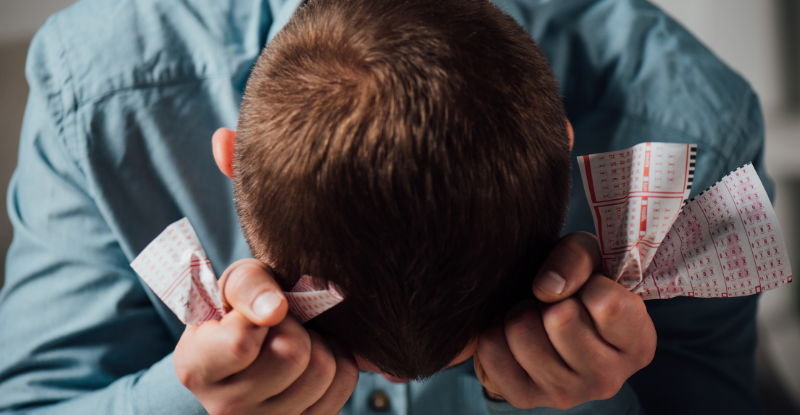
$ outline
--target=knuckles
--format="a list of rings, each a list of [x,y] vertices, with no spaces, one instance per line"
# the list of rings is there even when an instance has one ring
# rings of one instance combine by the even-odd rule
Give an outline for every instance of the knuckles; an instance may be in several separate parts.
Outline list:
[[[238,361],[245,362],[251,362],[255,360],[259,354],[262,344],[262,338],[255,336],[253,331],[237,330],[226,330],[221,337],[222,345],[221,353],[226,353]]]
[[[193,354],[189,352],[187,343],[191,343],[190,335],[184,333],[176,347],[173,359],[174,368],[179,381],[188,389],[193,391],[201,389],[204,385],[204,380],[196,367],[196,359],[192,358]]]
[[[312,342],[308,367],[313,369],[318,376],[329,381],[332,380],[337,370],[337,365],[334,357],[330,350],[323,346],[321,341],[314,338]]]
[[[654,327],[651,321],[646,324],[647,328],[640,337],[638,350],[635,352],[635,356],[638,357],[637,361],[638,365],[637,370],[645,367],[651,363],[654,358],[657,347],[657,335]]]
[[[580,405],[584,401],[576,399],[576,395],[573,389],[564,388],[562,387],[554,391],[550,394],[550,398],[552,402],[552,407],[559,410],[568,410]]]
[[[537,335],[537,329],[541,327],[541,316],[536,310],[534,305],[528,306],[509,314],[505,324],[505,332],[509,338],[513,338],[518,339],[530,337],[532,335]]]
[[[490,353],[502,348],[507,342],[505,332],[501,326],[491,326],[479,335],[477,347],[479,354]]]
[[[200,376],[194,371],[190,369],[185,365],[180,363],[176,359],[175,366],[176,374],[180,383],[190,390],[194,391],[198,389],[201,383]]]
[[[593,317],[599,324],[603,325],[616,323],[632,316],[629,305],[632,300],[631,296],[636,296],[626,291],[613,290],[607,292],[602,296],[596,299],[592,304],[588,306]]]
[[[548,306],[543,312],[542,318],[545,326],[554,329],[561,329],[578,323],[581,317],[581,305],[573,298],[569,298],[558,303]]]
[[[272,337],[268,338],[270,352],[285,362],[289,371],[297,373],[301,373],[308,367],[311,357],[311,339],[305,331],[290,332],[285,330],[277,334],[273,327]]]
[[[626,379],[632,373],[621,373],[612,369],[608,370],[598,374],[596,380],[591,383],[593,389],[589,392],[589,396],[592,396],[592,400],[602,400],[609,399],[617,394],[622,387]]]
[[[355,389],[357,383],[359,378],[359,370],[357,365],[355,362],[343,359],[337,360],[336,368],[336,372],[340,379],[343,384],[348,386],[349,390]]]

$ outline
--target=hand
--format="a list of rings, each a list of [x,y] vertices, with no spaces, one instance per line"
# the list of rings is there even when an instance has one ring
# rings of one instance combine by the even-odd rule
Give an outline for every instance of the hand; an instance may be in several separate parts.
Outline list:
[[[497,322],[480,336],[474,360],[476,373],[490,399],[505,400],[517,408],[549,407],[559,409],[568,409],[591,400],[608,399],[615,395],[630,376],[651,362],[656,349],[656,332],[642,299],[600,273],[602,268],[602,260],[597,239],[588,233],[579,232],[566,235],[550,254],[534,280],[533,292],[540,301],[528,300],[519,304],[507,313],[504,323]]]
[[[227,269],[220,281],[223,297],[231,309],[220,321],[209,321],[199,325],[188,325],[175,350],[174,357],[175,368],[179,379],[198,399],[210,414],[261,414],[270,413],[293,414],[337,414],[354,390],[358,379],[358,370],[353,355],[332,338],[327,339],[312,331],[308,331],[291,316],[287,316],[288,304],[270,269],[257,259],[239,260]]]

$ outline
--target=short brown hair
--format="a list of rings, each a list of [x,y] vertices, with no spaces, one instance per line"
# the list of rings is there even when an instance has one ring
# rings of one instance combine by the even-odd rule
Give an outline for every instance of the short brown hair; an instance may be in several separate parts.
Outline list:
[[[541,50],[517,22],[486,0],[310,0],[263,51],[248,82],[238,125],[234,170],[235,195],[243,231],[254,255],[272,267],[286,289],[306,273],[322,288],[329,280],[339,287],[346,300],[312,321],[387,373],[404,378],[426,378],[447,365],[493,318],[501,316],[514,300],[530,295],[532,275],[557,239],[566,215],[571,176],[568,138],[557,83]]]

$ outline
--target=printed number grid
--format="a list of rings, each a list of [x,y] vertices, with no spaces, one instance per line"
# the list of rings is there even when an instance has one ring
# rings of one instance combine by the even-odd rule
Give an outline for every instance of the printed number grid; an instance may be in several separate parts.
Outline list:
[[[613,278],[628,289],[633,289],[642,283],[642,271],[649,265],[659,245],[667,234],[691,189],[696,156],[696,146],[687,144],[661,143],[642,143],[630,149],[579,157],[579,166],[597,230],[606,269]]]
[[[725,297],[749,295],[781,286],[793,280],[785,246],[774,212],[761,182],[752,166],[748,164],[725,177],[719,182],[696,197],[685,206],[645,275],[650,275],[642,285],[640,294],[646,298],[669,298],[678,295],[701,297]]]
[[[691,188],[696,156],[696,146],[644,142],[631,149],[609,153],[580,157],[579,163],[586,193],[591,206],[606,268],[613,279],[646,299],[669,298],[681,295],[697,297],[726,297],[748,295],[775,288],[792,281],[791,269],[783,239],[772,207],[754,168],[749,164],[735,171],[681,207]],[[619,183],[627,179],[628,189],[614,187],[615,179]],[[611,167],[610,159],[623,161]],[[625,171],[613,171],[621,165]]]
[[[169,307],[184,324],[198,324],[211,320],[220,320],[224,314],[221,295],[217,285],[217,278],[194,230],[186,217],[169,226],[134,259],[131,266],[160,299]],[[303,324],[342,301],[343,298],[332,284],[325,290],[316,290],[311,276],[303,276],[290,292],[284,292],[289,303],[289,311]]]
[[[197,324],[210,320],[220,320],[224,314],[216,277],[193,228],[186,217],[169,226],[136,257],[131,266],[153,291],[178,317],[185,324]]]

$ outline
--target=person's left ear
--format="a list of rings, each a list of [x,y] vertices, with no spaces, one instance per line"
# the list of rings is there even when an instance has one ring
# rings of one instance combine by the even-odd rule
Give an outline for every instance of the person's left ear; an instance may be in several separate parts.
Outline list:
[[[220,128],[212,135],[212,149],[214,158],[218,167],[223,174],[232,179],[233,179],[233,159],[234,153],[236,132],[226,128]]]
[[[574,143],[574,132],[571,124],[568,119],[565,119],[566,123],[567,133],[568,131],[569,141],[570,151],[572,151]]]

